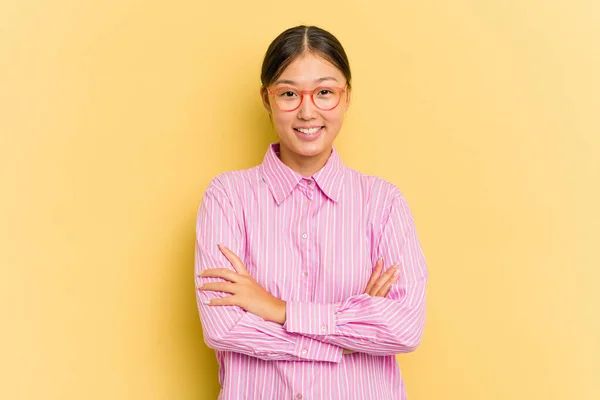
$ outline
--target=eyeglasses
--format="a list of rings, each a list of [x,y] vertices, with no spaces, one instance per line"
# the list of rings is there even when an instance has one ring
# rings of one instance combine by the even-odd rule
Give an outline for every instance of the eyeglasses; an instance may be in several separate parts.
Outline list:
[[[312,102],[317,108],[324,111],[328,111],[337,107],[340,102],[342,95],[346,90],[346,86],[342,87],[338,87],[322,86],[318,87],[313,90],[308,90],[302,91],[292,87],[279,87],[272,89],[268,89],[268,93],[273,95],[275,103],[280,110],[288,112],[298,109],[301,105],[304,99],[304,94],[310,94]]]

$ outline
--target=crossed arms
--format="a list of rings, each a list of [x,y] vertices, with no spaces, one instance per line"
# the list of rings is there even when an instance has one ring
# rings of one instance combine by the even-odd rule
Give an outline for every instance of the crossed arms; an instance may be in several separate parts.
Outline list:
[[[285,320],[283,324],[265,319],[238,306],[233,305],[217,306],[205,304],[211,299],[221,298],[226,295],[215,291],[196,290],[197,302],[203,328],[205,344],[215,350],[232,351],[267,360],[321,361],[340,362],[345,349],[377,355],[390,355],[413,351],[419,346],[424,329],[427,270],[425,261],[408,204],[395,186],[390,192],[389,206],[382,221],[383,227],[377,250],[384,260],[398,260],[400,273],[397,284],[392,285],[386,297],[376,297],[365,293],[349,297],[341,302],[326,304],[292,301],[285,302]],[[235,254],[242,254],[243,232],[232,205],[219,181],[213,179],[203,198],[197,217],[195,262],[196,284],[223,281],[216,278],[200,278],[199,273],[219,266],[235,271],[216,244],[223,243]]]

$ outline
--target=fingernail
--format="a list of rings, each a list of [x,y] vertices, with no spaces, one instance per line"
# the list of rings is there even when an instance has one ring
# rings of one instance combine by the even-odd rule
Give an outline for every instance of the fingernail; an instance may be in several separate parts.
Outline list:
[[[204,275],[204,271],[199,271],[201,272],[197,275],[199,276],[203,276]]]
[[[205,300],[202,302],[206,305],[209,305],[210,304],[210,300]]]
[[[398,268],[394,273],[393,277],[398,277],[400,275],[400,271]]]

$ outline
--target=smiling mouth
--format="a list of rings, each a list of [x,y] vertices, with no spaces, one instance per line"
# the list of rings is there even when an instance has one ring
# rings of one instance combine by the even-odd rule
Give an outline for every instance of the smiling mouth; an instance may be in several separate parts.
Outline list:
[[[306,135],[313,135],[317,134],[320,130],[324,128],[324,126],[322,126],[320,127],[308,129],[298,128],[292,128],[295,130]]]

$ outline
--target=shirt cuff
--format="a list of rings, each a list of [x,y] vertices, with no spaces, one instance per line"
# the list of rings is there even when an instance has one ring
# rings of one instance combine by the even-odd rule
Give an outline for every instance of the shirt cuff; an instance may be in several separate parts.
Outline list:
[[[308,335],[329,335],[335,333],[335,304],[324,304],[286,301],[286,320],[283,326],[285,330],[292,333],[296,333]]]
[[[343,348],[338,346],[318,341],[305,336],[299,335],[296,343],[296,347],[294,351],[296,356],[307,360],[333,362],[337,363],[341,362],[343,355]]]

